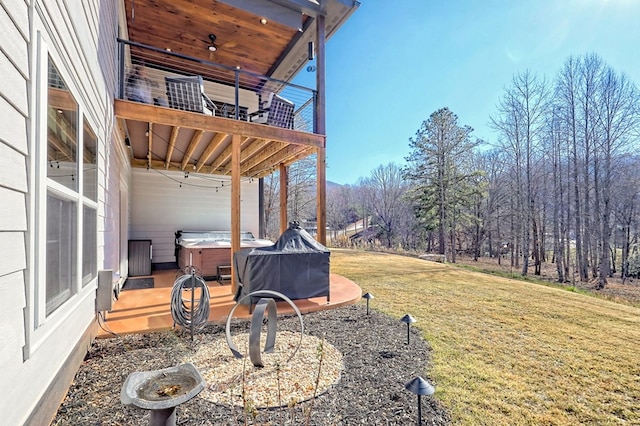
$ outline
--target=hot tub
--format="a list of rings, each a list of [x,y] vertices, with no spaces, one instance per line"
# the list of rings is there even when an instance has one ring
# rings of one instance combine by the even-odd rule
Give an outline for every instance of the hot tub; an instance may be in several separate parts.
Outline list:
[[[231,266],[231,231],[176,231],[176,246],[178,265],[183,270],[188,266],[193,266],[200,270],[203,277],[212,278],[218,278],[218,267]],[[269,246],[273,245],[273,241],[262,239],[258,239],[250,232],[241,232],[240,238],[241,240],[241,248],[252,248]]]

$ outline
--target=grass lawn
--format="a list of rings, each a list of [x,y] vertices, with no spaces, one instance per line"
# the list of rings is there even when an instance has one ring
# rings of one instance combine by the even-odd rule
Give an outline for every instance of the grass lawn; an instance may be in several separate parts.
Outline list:
[[[449,410],[456,425],[515,425],[640,424],[640,309],[556,288],[465,270],[450,264],[441,264],[392,254],[332,249],[331,271],[347,277],[375,296],[369,306],[398,318],[408,313],[417,319],[416,325],[433,348],[432,367],[424,374],[436,385],[436,396]]]

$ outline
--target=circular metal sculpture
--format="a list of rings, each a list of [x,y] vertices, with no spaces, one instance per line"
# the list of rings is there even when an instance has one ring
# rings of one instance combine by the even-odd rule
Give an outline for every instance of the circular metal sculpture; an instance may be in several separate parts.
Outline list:
[[[265,366],[261,359],[260,342],[260,336],[265,310],[267,310],[267,335],[264,352],[269,353],[273,351],[275,345],[276,333],[277,309],[275,300],[272,298],[260,298],[252,315],[249,339],[249,350],[250,358],[254,366],[259,367]],[[270,290],[259,290],[250,293],[239,299],[229,313],[226,324],[226,341],[231,351],[236,358],[243,358],[243,356],[238,350],[231,338],[230,329],[231,321],[236,308],[244,301],[254,296],[273,296],[285,300],[293,309],[296,313],[300,322],[300,338],[296,347],[286,361],[287,364],[297,352],[302,342],[304,327],[302,316],[296,305],[286,296],[278,292]]]

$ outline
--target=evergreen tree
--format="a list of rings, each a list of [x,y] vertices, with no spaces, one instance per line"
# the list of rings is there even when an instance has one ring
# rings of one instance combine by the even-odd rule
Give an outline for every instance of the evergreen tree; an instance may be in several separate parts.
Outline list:
[[[405,177],[413,183],[413,189],[410,196],[416,204],[416,215],[426,228],[434,227],[437,231],[438,250],[440,254],[446,254],[449,246],[451,261],[455,261],[455,231],[462,218],[462,208],[467,201],[472,188],[471,178],[475,173],[468,167],[473,151],[479,142],[471,140],[472,127],[460,126],[456,115],[446,107],[436,111],[430,115],[429,119],[423,122],[415,137],[410,140],[411,153],[406,159],[408,165],[404,171]]]

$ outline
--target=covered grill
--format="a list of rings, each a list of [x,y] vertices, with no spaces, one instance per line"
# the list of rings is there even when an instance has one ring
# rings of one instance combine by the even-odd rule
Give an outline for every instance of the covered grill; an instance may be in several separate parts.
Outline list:
[[[328,249],[318,242],[294,222],[279,238],[275,244],[271,246],[240,250],[234,254],[234,263],[238,287],[235,298],[236,302],[249,293],[259,290],[271,290],[279,292],[291,299],[301,299],[324,296],[329,300],[329,276],[330,266],[329,259],[330,253]],[[259,297],[252,298],[243,303],[255,303]]]

